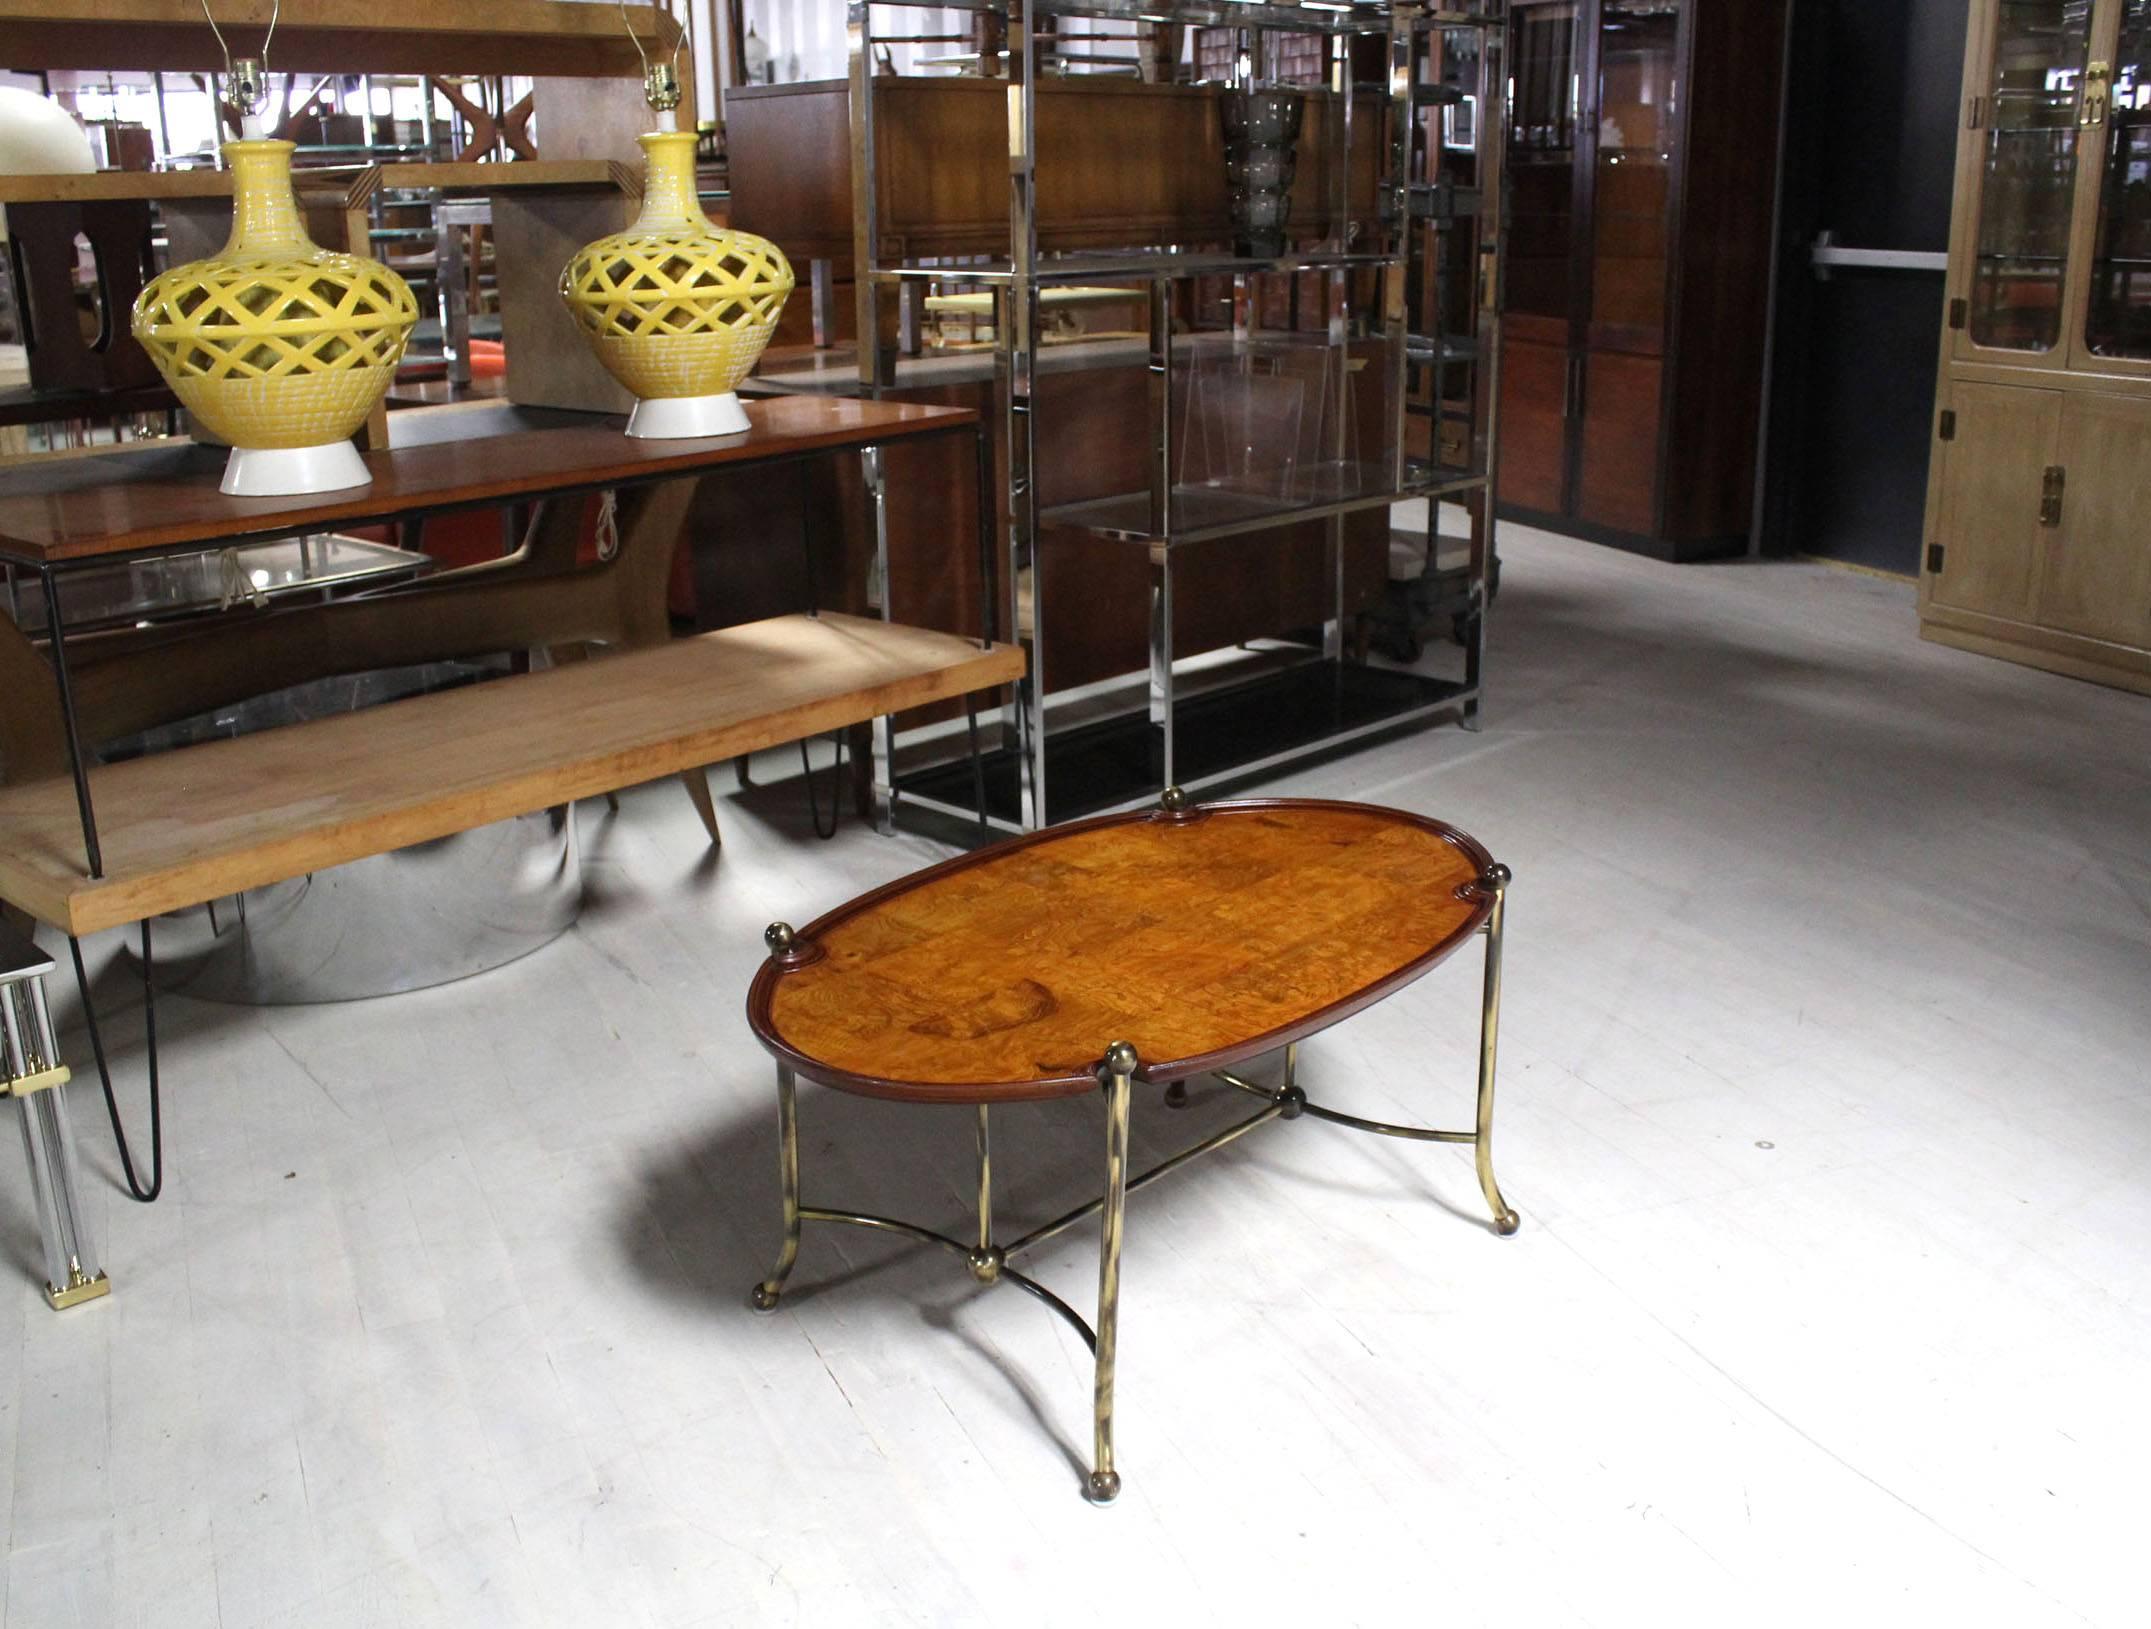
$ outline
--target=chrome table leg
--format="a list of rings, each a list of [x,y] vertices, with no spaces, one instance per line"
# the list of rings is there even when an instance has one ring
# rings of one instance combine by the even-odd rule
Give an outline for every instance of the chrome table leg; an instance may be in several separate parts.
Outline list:
[[[59,1061],[42,979],[55,965],[28,940],[0,925],[0,1093],[20,1100],[21,1129],[43,1244],[46,1300],[58,1310],[108,1294],[110,1282],[99,1266],[84,1227],[77,1183],[74,1143],[62,1088],[71,1075]]]

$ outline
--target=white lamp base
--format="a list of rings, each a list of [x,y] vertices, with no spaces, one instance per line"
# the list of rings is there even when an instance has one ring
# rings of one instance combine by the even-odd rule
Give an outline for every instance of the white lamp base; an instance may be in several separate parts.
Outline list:
[[[645,439],[677,439],[706,438],[740,433],[750,429],[750,421],[734,392],[683,398],[639,399],[630,416],[625,432],[628,436]]]
[[[290,496],[355,488],[370,484],[371,474],[358,451],[348,439],[310,447],[262,449],[234,447],[219,489],[229,496]]]

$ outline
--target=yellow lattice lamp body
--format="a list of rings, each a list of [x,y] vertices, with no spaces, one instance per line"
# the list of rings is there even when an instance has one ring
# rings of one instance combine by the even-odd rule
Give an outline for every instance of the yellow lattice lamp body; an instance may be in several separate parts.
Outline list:
[[[403,278],[372,258],[324,249],[309,240],[291,188],[290,142],[249,138],[224,145],[234,176],[234,219],[230,239],[218,255],[170,269],[144,288],[133,309],[132,328],[187,411],[234,447],[221,489],[239,495],[286,495],[366,485],[371,475],[350,440],[389,385],[419,313]]]
[[[744,432],[749,423],[735,393],[768,342],[794,281],[793,269],[777,246],[751,234],[716,227],[702,211],[695,194],[695,133],[661,130],[638,138],[646,154],[645,192],[639,216],[626,231],[594,241],[573,257],[561,275],[560,294],[606,369],[638,399],[626,432],[632,436],[664,439]]]

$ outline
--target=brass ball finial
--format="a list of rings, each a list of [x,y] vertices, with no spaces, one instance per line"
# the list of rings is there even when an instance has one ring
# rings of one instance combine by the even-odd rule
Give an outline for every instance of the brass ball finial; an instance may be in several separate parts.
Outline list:
[[[1489,866],[1484,876],[1485,885],[1497,890],[1505,889],[1513,879],[1513,873],[1509,867],[1499,862],[1493,862]]]
[[[1160,800],[1161,807],[1166,813],[1176,815],[1185,812],[1188,806],[1188,799],[1186,794],[1178,785],[1165,788]]]
[[[1107,1070],[1116,1076],[1132,1077],[1140,1066],[1136,1049],[1129,1043],[1119,1040],[1106,1049],[1103,1062]]]
[[[764,940],[771,954],[782,957],[792,950],[796,939],[795,930],[787,923],[779,921],[771,924],[765,929]]]

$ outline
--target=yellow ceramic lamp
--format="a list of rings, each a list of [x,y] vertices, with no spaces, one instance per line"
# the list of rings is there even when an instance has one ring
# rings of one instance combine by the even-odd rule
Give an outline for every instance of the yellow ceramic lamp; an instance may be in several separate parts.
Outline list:
[[[223,150],[234,175],[234,218],[230,239],[217,256],[169,269],[144,288],[133,309],[132,329],[186,409],[234,449],[221,484],[226,493],[251,496],[299,494],[368,485],[371,474],[350,440],[388,387],[419,314],[404,279],[372,258],[324,249],[308,239],[291,185],[291,142],[253,138],[226,143]]]
[[[638,219],[624,231],[588,244],[561,273],[560,292],[606,370],[638,398],[626,430],[630,436],[664,439],[715,436],[745,431],[750,425],[734,391],[752,369],[774,330],[795,279],[784,253],[763,238],[714,226],[700,208],[695,187],[695,133],[671,129],[672,114],[663,112],[661,129],[638,138],[646,156],[645,190]]]

